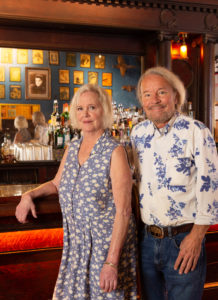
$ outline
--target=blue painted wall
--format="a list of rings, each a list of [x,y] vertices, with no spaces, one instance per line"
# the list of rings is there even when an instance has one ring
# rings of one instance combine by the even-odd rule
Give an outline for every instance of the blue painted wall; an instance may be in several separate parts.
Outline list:
[[[52,112],[54,98],[58,98],[59,102],[59,112],[62,112],[62,103],[70,103],[70,101],[64,101],[59,100],[59,88],[61,86],[69,86],[70,90],[70,99],[72,99],[74,87],[78,87],[82,86],[73,84],[73,71],[78,70],[82,70],[84,73],[84,83],[88,83],[88,71],[98,72],[98,83],[101,87],[112,90],[112,99],[118,104],[123,104],[124,108],[135,106],[141,106],[136,98],[136,94],[135,89],[130,92],[122,89],[122,86],[128,86],[126,85],[136,86],[140,75],[140,60],[138,56],[124,55],[123,57],[127,65],[132,65],[135,67],[130,69],[128,68],[124,77],[121,76],[119,69],[114,67],[117,63],[117,55],[103,54],[105,57],[105,69],[95,69],[95,57],[96,53],[82,53],[91,55],[91,68],[84,68],[80,67],[80,53],[76,53],[76,67],[66,67],[66,52],[60,51],[59,54],[59,65],[49,65],[49,51],[43,51],[43,64],[38,65],[36,64],[32,64],[32,50],[28,50],[28,64],[17,64],[16,49],[13,49],[13,64],[8,64],[0,63],[0,66],[4,66],[5,70],[5,82],[0,82],[0,84],[5,84],[5,99],[0,99],[0,103],[40,104],[41,108],[45,115],[47,120],[49,119]],[[25,67],[34,67],[51,68],[51,100],[37,100],[25,99]],[[10,85],[21,85],[22,93],[21,99],[18,100],[10,99],[9,89]],[[9,67],[20,67],[21,71],[21,82],[10,82],[9,71]],[[70,84],[59,84],[59,69],[69,69],[70,77]],[[102,72],[107,72],[112,73],[112,87],[108,87],[102,86]]]

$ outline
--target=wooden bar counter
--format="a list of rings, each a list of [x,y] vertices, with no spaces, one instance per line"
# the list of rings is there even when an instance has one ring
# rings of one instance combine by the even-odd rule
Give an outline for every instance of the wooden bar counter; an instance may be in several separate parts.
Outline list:
[[[49,180],[53,179],[59,167],[60,161],[54,160],[49,161],[45,160],[41,161],[26,161],[11,163],[0,163],[0,184],[32,184],[43,183]]]
[[[21,224],[15,219],[15,209],[20,200],[21,195],[26,191],[38,186],[38,184],[27,184],[25,185],[0,185],[0,300],[14,299],[19,300],[47,300],[51,299],[57,276],[61,259],[63,234],[61,213],[57,195],[52,195],[48,197],[38,198],[35,201],[37,213],[37,220],[30,216],[28,218],[29,223]],[[218,226],[211,226],[206,236],[207,262],[207,275],[204,292],[203,300],[212,299],[217,299],[218,289]]]
[[[21,300],[46,300],[51,299],[59,268],[62,251],[62,242],[63,238],[62,221],[61,213],[57,195],[52,195],[48,197],[38,198],[35,201],[38,219],[28,216],[28,223],[24,224],[20,224],[16,219],[15,214],[16,207],[20,200],[22,193],[39,185],[37,184],[28,184],[26,185],[0,185],[0,300],[12,299]]]
[[[20,200],[22,193],[33,188],[38,186],[40,184],[28,184],[26,185],[0,185],[0,232],[14,231],[38,229],[49,228],[57,228],[62,227],[61,215],[59,203],[57,195],[53,195],[43,198],[39,198],[35,201],[38,218],[36,220],[31,216],[28,217],[28,223],[22,224],[17,221],[15,217],[15,209]]]

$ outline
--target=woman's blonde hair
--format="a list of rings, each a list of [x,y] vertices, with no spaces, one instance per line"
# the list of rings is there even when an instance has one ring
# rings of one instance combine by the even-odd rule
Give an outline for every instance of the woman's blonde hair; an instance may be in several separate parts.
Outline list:
[[[25,117],[23,116],[17,116],[14,121],[14,126],[17,130],[18,129],[28,128],[28,123]]]
[[[43,113],[44,112],[39,111],[37,111],[33,113],[32,118],[32,122],[36,124],[34,125],[40,125],[44,126],[46,123],[45,117]]]
[[[138,82],[137,89],[137,96],[141,104],[142,104],[141,85],[142,82],[145,77],[149,75],[157,75],[163,77],[170,85],[177,95],[177,102],[176,107],[177,111],[181,111],[181,109],[185,102],[186,98],[186,91],[183,83],[178,76],[171,71],[163,67],[157,66],[159,67],[154,67],[147,70],[141,76]]]
[[[102,105],[103,111],[102,119],[103,129],[111,128],[113,120],[113,114],[112,105],[110,97],[106,91],[102,88],[97,85],[89,84],[85,84],[77,90],[72,99],[70,105],[70,120],[72,127],[76,129],[80,129],[77,118],[77,114],[76,113],[79,100],[82,94],[86,92],[91,92],[95,93],[98,97],[98,102]]]

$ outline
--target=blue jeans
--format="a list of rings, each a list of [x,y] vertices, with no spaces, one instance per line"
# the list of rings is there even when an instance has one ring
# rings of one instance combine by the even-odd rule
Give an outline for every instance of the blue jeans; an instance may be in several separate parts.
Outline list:
[[[203,290],[206,274],[206,262],[205,243],[203,240],[201,253],[196,267],[194,271],[189,271],[189,273],[180,275],[177,271],[174,270],[174,264],[178,255],[180,243],[188,233],[181,233],[175,236],[162,239],[155,238],[143,228],[140,240],[140,263],[142,298],[144,300],[161,300],[165,299],[174,300],[200,300],[202,297]]]

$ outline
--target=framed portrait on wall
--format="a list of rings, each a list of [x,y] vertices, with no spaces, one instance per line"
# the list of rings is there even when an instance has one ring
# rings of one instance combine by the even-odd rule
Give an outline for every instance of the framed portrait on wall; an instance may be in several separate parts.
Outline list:
[[[20,64],[28,64],[28,50],[26,49],[17,49],[17,63]]]
[[[12,64],[13,62],[13,49],[9,48],[1,48],[1,63],[3,63]]]
[[[5,81],[5,68],[4,67],[0,67],[0,81],[3,82]]]
[[[71,52],[67,52],[66,55],[66,66],[71,67],[76,67],[76,54]]]
[[[51,97],[51,72],[49,68],[36,68],[26,67],[25,70],[25,95],[26,99],[30,99],[49,100]]]
[[[95,68],[102,69],[106,68],[105,67],[105,56],[101,55],[95,55]]]
[[[0,85],[0,99],[4,99],[5,97],[5,85],[1,84]]]
[[[61,70],[63,69],[59,70],[59,83],[66,83],[68,84],[70,80],[69,79],[69,70]]]
[[[88,83],[93,84],[98,84],[98,72],[88,72]]]
[[[60,85],[59,92],[60,100],[69,100],[70,96],[69,87],[61,86]]]
[[[10,85],[10,98],[13,99],[21,99],[21,85]]]
[[[32,63],[35,64],[43,64],[43,50],[32,50]]]
[[[54,65],[59,65],[59,52],[57,51],[49,51],[49,64]]]
[[[21,81],[21,71],[20,67],[10,67],[10,81]]]
[[[84,82],[84,72],[82,71],[74,71],[73,75],[74,75],[73,83],[76,84],[83,84]]]
[[[90,68],[91,64],[91,56],[88,54],[80,54],[80,67],[89,68]]]
[[[112,73],[102,73],[102,86],[112,86]]]

